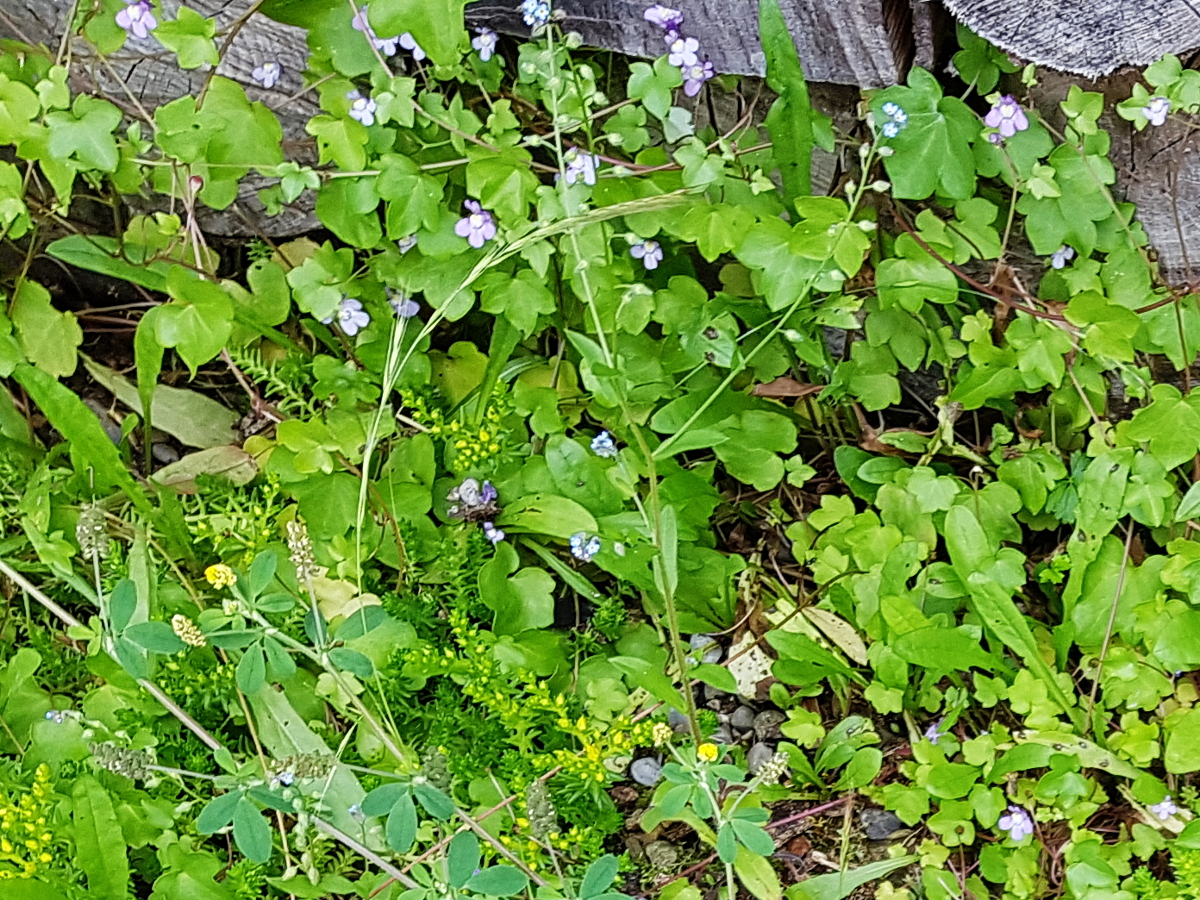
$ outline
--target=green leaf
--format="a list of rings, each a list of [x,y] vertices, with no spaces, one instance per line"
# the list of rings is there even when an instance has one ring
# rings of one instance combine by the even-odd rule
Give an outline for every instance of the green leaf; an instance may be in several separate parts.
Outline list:
[[[195,821],[195,827],[200,834],[212,834],[229,824],[233,820],[235,808],[244,795],[241,791],[230,791],[209,801]]]
[[[272,853],[272,841],[270,828],[257,806],[243,795],[238,800],[233,813],[233,837],[240,851],[253,862],[264,864],[270,860]]]
[[[437,818],[447,820],[453,817],[457,811],[453,800],[444,793],[431,785],[425,783],[414,785],[413,790],[418,800],[426,811]]]
[[[239,688],[246,694],[255,692],[266,683],[266,662],[265,653],[260,643],[255,643],[244,651],[236,670],[236,677]]]
[[[775,851],[775,843],[769,834],[759,825],[736,819],[729,822],[740,844],[752,853],[765,857],[772,855]]]
[[[453,836],[446,853],[447,878],[452,887],[461,888],[472,878],[475,869],[479,867],[481,856],[478,838],[472,832],[466,831]]]
[[[83,333],[74,315],[54,309],[50,294],[41,284],[28,280],[23,280],[16,292],[9,312],[18,339],[27,359],[41,370],[60,378],[68,377],[76,371],[77,349],[83,341]]]
[[[99,488],[119,487],[126,493],[140,512],[147,517],[153,517],[154,511],[144,494],[126,470],[116,447],[109,438],[96,417],[77,395],[50,375],[27,364],[20,364],[14,369],[13,376],[26,390],[53,427],[63,435],[79,471],[86,471],[89,467],[95,472],[95,483]]]
[[[217,24],[215,19],[206,19],[190,8],[180,6],[176,19],[161,22],[153,35],[168,49],[177,53],[179,66],[184,69],[193,69],[205,65],[217,66],[220,60],[213,38],[216,33]]]
[[[338,647],[329,651],[329,660],[341,669],[348,671],[361,678],[368,679],[374,675],[374,667],[369,658],[360,652],[344,647]]]
[[[464,886],[465,890],[498,897],[516,896],[527,888],[529,883],[527,876],[516,868],[508,865],[493,865],[472,876]]]
[[[405,788],[388,813],[385,830],[385,836],[389,847],[398,854],[406,854],[411,848],[417,834],[418,822],[416,810],[411,793]]]
[[[126,900],[130,872],[126,851],[126,844],[110,796],[93,775],[84,774],[77,777],[72,788],[74,816],[75,861],[87,876],[88,894],[101,900]]]
[[[46,119],[49,129],[48,148],[51,155],[58,160],[72,159],[81,169],[95,169],[106,172],[115,172],[120,159],[113,131],[120,125],[121,113],[117,107],[107,101],[79,93],[70,112],[58,111],[47,114]]]
[[[598,530],[595,518],[581,505],[571,500],[551,494],[538,494],[524,497],[507,506],[496,524],[506,530],[548,535],[566,539],[581,530],[592,534]]]
[[[162,260],[158,260],[147,265],[136,265],[127,261],[121,254],[121,242],[116,239],[94,235],[71,235],[51,242],[46,248],[46,252],[52,257],[83,269],[133,283],[157,292],[166,292],[166,274],[174,265]]]
[[[216,357],[228,339],[232,330],[233,308],[230,296],[218,286],[179,266],[173,266],[167,277],[167,289],[173,298],[173,302],[156,307],[146,313],[145,320],[152,320],[155,337],[162,346],[175,348],[194,374],[198,367]]]
[[[944,265],[936,260],[909,235],[900,235],[895,244],[896,256],[881,261],[876,270],[876,276],[881,308],[886,309],[897,306],[912,313],[920,312],[926,301],[945,304],[954,302],[958,295],[957,277]]]
[[[737,857],[734,861],[734,869],[739,879],[749,892],[758,900],[779,900],[783,893],[778,878],[771,864],[765,857],[752,853],[744,847],[738,849]]]
[[[374,0],[369,6],[369,22],[379,36],[390,36],[408,32],[434,63],[445,65],[454,65],[460,62],[458,47],[466,38],[463,10],[466,0]]]
[[[187,649],[187,645],[177,636],[169,625],[164,622],[156,621],[147,621],[130,626],[125,630],[123,636],[145,650],[166,655],[174,654]]]
[[[355,247],[366,248],[375,246],[382,238],[382,228],[377,211],[380,197],[376,190],[374,177],[344,178],[331,180],[320,189],[317,196],[316,211],[321,221],[340,240]]]
[[[801,63],[792,37],[777,0],[759,0],[759,25],[761,42],[766,58],[766,82],[778,95],[767,116],[765,123],[771,138],[773,156],[779,167],[786,197],[789,201],[812,194],[811,167],[814,142],[812,121],[813,113]]]
[[[934,627],[916,629],[894,637],[888,642],[891,649],[904,661],[943,673],[962,672],[976,666],[991,673],[996,667],[996,659],[984,650],[977,641],[958,629]]]
[[[665,55],[658,58],[653,65],[642,62],[635,62],[631,65],[627,93],[628,98],[642,101],[643,106],[660,119],[665,119],[670,111],[673,89],[682,85],[683,81],[680,71],[677,67],[671,65]]]
[[[918,856],[904,856],[867,864],[845,872],[830,873],[811,877],[797,884],[788,891],[790,900],[843,900],[860,887],[885,876],[896,870],[912,864],[918,860]]]
[[[619,862],[616,856],[609,854],[605,854],[594,861],[587,869],[579,889],[579,900],[592,900],[608,891],[616,877],[619,869]]]
[[[409,792],[409,786],[403,783],[395,782],[388,782],[369,792],[362,801],[361,810],[366,816],[373,817],[382,816],[388,814],[399,800]]]

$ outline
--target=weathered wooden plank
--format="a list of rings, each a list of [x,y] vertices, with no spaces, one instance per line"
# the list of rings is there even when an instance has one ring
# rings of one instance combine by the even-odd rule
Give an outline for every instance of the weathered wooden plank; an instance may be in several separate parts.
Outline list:
[[[1200,47],[1200,0],[944,0],[947,9],[975,32],[1000,47],[1024,59],[1059,70],[1092,77],[1108,74],[1125,65],[1147,65],[1167,53],[1178,53]]]
[[[909,0],[782,0],[781,6],[796,43],[807,78],[813,81],[876,87],[895,83],[904,72],[892,42],[898,42],[902,49],[911,43]],[[700,40],[702,53],[710,58],[719,73],[763,75],[765,64],[757,30],[757,0],[681,0],[669,4],[685,13],[683,32]],[[554,5],[565,15],[563,27],[581,34],[586,44],[650,59],[662,54],[662,31],[642,19],[648,0],[562,0]],[[468,22],[512,34],[528,33],[516,8],[501,7],[488,0],[467,7]]]

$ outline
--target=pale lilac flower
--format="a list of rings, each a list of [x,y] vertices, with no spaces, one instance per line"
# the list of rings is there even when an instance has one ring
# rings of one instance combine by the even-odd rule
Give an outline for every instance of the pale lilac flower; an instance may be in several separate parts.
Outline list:
[[[418,314],[420,310],[419,304],[402,291],[395,291],[387,290],[388,297],[388,301],[398,317],[404,319],[412,318]]]
[[[416,234],[412,234],[400,239],[397,243],[397,247],[402,254],[406,254],[417,245],[418,241]]]
[[[497,230],[494,220],[490,212],[483,210],[478,202],[474,200],[466,200],[463,205],[468,209],[469,214],[458,221],[455,227],[455,233],[459,236],[467,239],[471,247],[478,249],[485,243],[495,237]]]
[[[564,155],[564,161],[566,165],[563,176],[568,184],[574,184],[578,181],[582,181],[586,185],[596,185],[596,171],[601,159],[595,155],[581,152],[578,148],[570,148]]]
[[[153,14],[151,3],[147,0],[126,0],[127,6],[118,12],[115,17],[116,23],[130,35],[140,39],[146,38],[149,32],[155,29],[158,23]]]
[[[525,24],[535,29],[543,27],[549,22],[551,15],[551,8],[548,0],[523,0],[520,8]]]
[[[358,121],[365,126],[372,126],[375,120],[376,102],[372,99],[364,97],[356,90],[347,93],[346,97],[352,101],[349,113],[350,117]]]
[[[347,811],[351,819],[360,825],[364,823],[366,819],[365,815],[362,811],[360,804],[356,803],[350,806]]]
[[[352,337],[370,323],[370,316],[363,308],[362,304],[359,300],[348,297],[343,297],[335,314],[322,320],[322,324],[331,324],[336,319],[338,325],[345,334]]]
[[[1179,809],[1173,801],[1172,797],[1168,794],[1162,801],[1149,807],[1149,811],[1159,819],[1165,819],[1178,813]]]
[[[363,5],[352,19],[352,28],[366,34],[375,49],[379,50],[384,55],[390,57],[396,53],[396,46],[400,39],[399,36],[388,38],[380,38],[369,24],[368,15],[368,5]]]
[[[415,40],[410,32],[405,32],[398,37],[398,42],[400,46],[410,52],[414,60],[421,61],[426,58],[426,53]]]
[[[589,562],[601,548],[601,542],[598,536],[590,536],[585,532],[578,532],[570,537],[569,542],[572,555],[583,562]]]
[[[493,31],[485,27],[477,29],[478,36],[472,40],[472,47],[477,51],[482,62],[488,62],[492,57],[496,48],[498,39],[497,34]]]
[[[254,81],[262,87],[268,89],[272,88],[279,80],[282,74],[282,68],[277,62],[269,61],[253,69],[251,74]]]
[[[1170,99],[1160,96],[1156,96],[1151,98],[1146,107],[1141,110],[1151,125],[1156,126],[1160,126],[1164,124],[1171,107]]]
[[[929,725],[924,734],[925,738],[935,744],[939,742],[942,737],[946,736],[950,732],[940,730],[945,717],[939,717],[936,721]]]
[[[692,37],[677,36],[668,44],[668,60],[671,65],[682,68],[691,67],[697,65],[699,61],[697,53],[699,49],[699,41]]]
[[[1019,842],[1034,832],[1034,825],[1031,817],[1026,810],[1018,806],[1010,805],[1005,815],[1001,816],[998,823],[1000,829],[1007,832],[1014,841]]]
[[[1028,118],[1016,99],[1011,95],[1004,95],[992,108],[983,120],[988,127],[998,129],[1000,135],[1004,138],[1010,138],[1017,132],[1026,130],[1030,127]]]
[[[1051,264],[1054,269],[1063,269],[1076,255],[1074,248],[1069,245],[1064,244],[1051,255]]]
[[[644,11],[644,19],[649,22],[658,26],[669,33],[677,33],[681,27],[684,19],[681,11],[658,4],[654,4]]]
[[[488,521],[483,523],[483,531],[486,538],[493,546],[504,540],[507,534],[501,529],[495,528],[493,522]]]
[[[598,456],[604,458],[616,458],[618,452],[614,440],[607,431],[603,431],[592,439],[590,446],[593,452]]]
[[[646,270],[655,270],[663,258],[662,248],[658,242],[653,240],[647,240],[631,246],[630,253],[635,259],[641,259]]]
[[[684,90],[685,96],[692,97],[697,95],[705,83],[716,75],[712,61],[701,63],[697,61],[695,64],[682,67],[681,72],[685,80]]]
[[[480,491],[480,502],[483,504],[494,504],[498,499],[498,492],[494,485],[489,480],[485,480],[482,484]]]

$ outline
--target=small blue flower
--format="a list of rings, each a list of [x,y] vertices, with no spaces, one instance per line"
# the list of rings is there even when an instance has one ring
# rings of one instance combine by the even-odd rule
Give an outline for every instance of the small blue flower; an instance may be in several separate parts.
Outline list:
[[[493,546],[504,540],[507,534],[501,529],[495,528],[494,523],[489,521],[482,524],[483,530],[485,536]]]
[[[370,315],[365,311],[361,302],[355,298],[343,297],[335,314],[322,320],[322,324],[332,324],[335,319],[342,330],[347,336],[353,337],[363,328],[367,327],[370,323]]]
[[[603,431],[591,440],[590,447],[595,454],[603,458],[616,458],[618,452],[614,440],[607,431]]]
[[[635,259],[641,259],[646,270],[655,270],[663,258],[663,252],[659,243],[654,240],[647,240],[631,246],[630,253]]]
[[[936,745],[942,737],[946,736],[950,732],[940,730],[945,717],[940,717],[928,727],[924,733],[925,738]]]
[[[477,36],[472,41],[472,47],[477,51],[482,62],[488,62],[493,56],[497,43],[498,38],[496,32],[485,27],[477,29]]]
[[[346,93],[346,98],[352,101],[349,112],[350,117],[368,127],[374,124],[377,106],[374,100],[363,96],[356,90]]]
[[[897,103],[889,101],[883,104],[881,108],[882,113],[887,117],[880,127],[881,133],[887,138],[894,138],[905,128],[908,121],[907,113]]]
[[[498,492],[494,485],[489,480],[485,480],[482,485],[480,492],[480,501],[484,504],[490,504],[496,502],[498,498]]]
[[[388,301],[398,317],[404,319],[412,318],[418,314],[420,310],[420,305],[409,297],[405,292],[387,290]]]
[[[1148,807],[1149,811],[1159,819],[1165,819],[1178,813],[1179,809],[1169,794],[1163,800],[1158,803]]]
[[[279,773],[275,778],[274,781],[284,786],[289,787],[293,785],[295,780],[295,774],[289,771]]]
[[[601,550],[601,542],[598,536],[593,535],[589,536],[586,532],[581,531],[571,536],[569,540],[572,556],[584,562],[589,562]]]
[[[536,30],[548,24],[551,16],[551,7],[547,0],[524,0],[520,8],[525,24]]]
[[[1014,842],[1019,842],[1028,836],[1033,834],[1035,829],[1033,821],[1027,810],[1015,805],[1009,805],[1005,814],[1001,816],[998,822],[998,827],[1003,831],[1007,832]]]
[[[253,80],[265,89],[270,89],[278,82],[282,74],[282,69],[278,62],[268,61],[253,69],[251,75]]]
[[[361,808],[361,804],[355,803],[350,806],[347,811],[352,820],[361,825],[365,822],[366,817]]]
[[[601,161],[599,156],[582,152],[577,148],[572,147],[564,153],[565,168],[563,175],[567,184],[574,184],[579,181],[590,186],[595,185],[597,180],[596,170]]]
[[[1064,244],[1051,255],[1051,264],[1054,269],[1063,269],[1076,255],[1074,248],[1069,245]]]

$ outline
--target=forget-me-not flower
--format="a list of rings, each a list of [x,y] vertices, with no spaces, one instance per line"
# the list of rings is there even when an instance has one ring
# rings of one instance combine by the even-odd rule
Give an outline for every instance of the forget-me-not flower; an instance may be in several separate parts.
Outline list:
[[[571,536],[569,540],[571,552],[574,557],[584,562],[589,562],[601,550],[601,542],[598,536],[590,535],[581,531]]]
[[[468,199],[463,203],[469,214],[460,219],[455,226],[455,233],[459,236],[467,239],[471,247],[478,249],[485,243],[495,237],[497,229],[491,213],[482,209],[478,201]]]
[[[543,27],[549,22],[551,15],[551,8],[547,0],[524,0],[520,8],[525,24],[535,29]]]
[[[612,437],[607,431],[603,431],[592,439],[590,446],[593,452],[598,456],[604,458],[616,458],[618,454],[618,450]]]
[[[883,104],[881,110],[886,118],[880,129],[885,138],[894,138],[906,127],[908,118],[907,114],[904,109],[894,102],[889,101]]]

